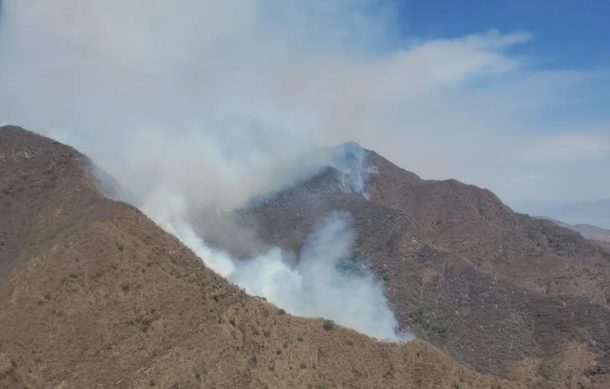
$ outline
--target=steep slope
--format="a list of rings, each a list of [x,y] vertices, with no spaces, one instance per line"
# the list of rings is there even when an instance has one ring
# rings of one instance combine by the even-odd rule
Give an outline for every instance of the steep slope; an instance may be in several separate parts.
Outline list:
[[[173,237],[164,232],[133,207],[101,197],[89,172],[91,164],[87,158],[70,148],[16,127],[1,127],[0,132],[0,270],[0,387],[62,388],[111,387],[381,387],[513,387],[510,383],[467,370],[422,340],[400,345],[377,342],[354,332],[322,321],[292,317],[262,300],[248,296],[206,268],[198,258]]]
[[[373,152],[369,152],[361,171],[376,172],[367,177],[366,195],[345,189],[346,172],[329,167],[313,178],[272,198],[257,202],[237,213],[234,217],[240,224],[256,230],[263,241],[297,252],[313,225],[331,211],[342,210],[352,214],[358,236],[357,245],[360,255],[385,282],[387,295],[401,325],[412,328],[418,335],[446,350],[458,360],[478,370],[513,377],[524,374],[524,366],[536,366],[529,372],[543,379],[564,383],[572,381],[574,377],[604,386],[610,372],[610,255],[577,234],[548,222],[514,213],[489,191],[455,181],[428,181],[399,168]],[[353,144],[337,149],[352,161]]]

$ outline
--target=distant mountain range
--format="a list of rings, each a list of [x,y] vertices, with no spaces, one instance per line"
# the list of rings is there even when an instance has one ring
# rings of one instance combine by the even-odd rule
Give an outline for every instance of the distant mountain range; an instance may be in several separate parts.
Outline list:
[[[596,201],[580,202],[550,205],[545,203],[529,204],[523,204],[515,207],[533,215],[540,215],[567,223],[571,225],[586,224],[600,227],[606,229],[610,229],[610,199],[601,199]]]
[[[597,242],[605,247],[610,248],[610,230],[591,225],[585,224],[581,224],[571,225],[551,218],[541,217],[543,219],[549,220],[557,224],[576,232],[580,233],[584,237],[590,240]]]

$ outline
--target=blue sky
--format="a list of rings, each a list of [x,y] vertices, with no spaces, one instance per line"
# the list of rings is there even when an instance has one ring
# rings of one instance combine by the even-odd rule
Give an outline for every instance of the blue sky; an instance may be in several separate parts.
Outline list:
[[[445,0],[396,0],[400,13],[400,24],[404,34],[408,36],[415,35],[424,39],[451,37],[492,29],[496,29],[504,32],[527,31],[533,34],[534,38],[529,44],[514,49],[517,53],[533,57],[533,63],[540,67],[587,68],[610,68],[610,2],[602,0]]]
[[[522,31],[530,33],[532,38],[529,42],[511,47],[508,52],[523,59],[525,66],[528,70],[566,70],[596,73],[590,80],[579,85],[579,89],[563,91],[571,96],[570,101],[552,109],[551,115],[582,123],[590,123],[594,126],[601,121],[610,121],[610,2],[602,0],[461,0],[457,1],[437,0],[395,0],[394,4],[399,13],[398,22],[401,32],[406,39],[429,40],[456,37],[491,30],[507,33]],[[549,127],[544,125],[546,115],[541,115],[539,131]]]

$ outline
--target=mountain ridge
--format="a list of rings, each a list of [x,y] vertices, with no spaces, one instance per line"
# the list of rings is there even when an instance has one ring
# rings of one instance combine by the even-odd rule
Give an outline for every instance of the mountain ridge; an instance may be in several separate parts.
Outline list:
[[[507,376],[518,375],[520,362],[537,357],[543,362],[558,359],[569,360],[570,344],[584,345],[596,355],[597,361],[581,372],[586,377],[605,380],[610,366],[608,353],[610,292],[610,255],[576,233],[550,223],[513,212],[490,191],[453,180],[438,181],[421,179],[415,174],[398,167],[372,151],[368,151],[368,161],[377,171],[369,177],[366,188],[367,196],[342,191],[336,170],[327,169],[303,184],[285,190],[266,202],[239,210],[234,218],[247,228],[256,231],[262,241],[297,252],[305,235],[319,219],[334,209],[352,213],[357,233],[356,247],[370,262],[371,267],[385,283],[387,296],[400,325],[414,329],[417,335],[436,344],[463,363],[478,370]],[[567,373],[555,370],[558,379]]]
[[[205,267],[199,258],[172,236],[164,232],[133,206],[104,198],[86,167],[90,160],[73,149],[16,127],[1,127],[0,132],[0,205],[4,216],[0,221],[0,263],[7,264],[0,276],[0,387],[210,387],[413,387],[514,387],[519,385],[463,368],[429,344],[418,340],[404,344],[377,342],[365,336],[318,319],[304,319],[287,315],[263,300],[249,296]]]

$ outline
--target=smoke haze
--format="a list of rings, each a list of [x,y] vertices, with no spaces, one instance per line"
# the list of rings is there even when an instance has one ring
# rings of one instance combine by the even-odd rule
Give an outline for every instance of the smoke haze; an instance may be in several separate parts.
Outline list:
[[[523,59],[510,54],[511,49],[532,39],[528,33],[491,31],[447,39],[406,39],[400,35],[392,1],[181,0],[4,0],[0,23],[0,122],[13,123],[45,133],[88,154],[130,193],[133,203],[196,251],[211,268],[235,281],[251,293],[263,295],[297,315],[329,317],[374,336],[398,340],[380,285],[365,271],[358,277],[346,278],[337,268],[349,251],[352,234],[346,216],[336,216],[315,230],[296,265],[277,249],[240,264],[224,252],[211,249],[198,236],[193,221],[213,212],[231,212],[256,197],[268,195],[315,173],[323,165],[332,164],[345,173],[345,188],[366,195],[363,189],[368,172],[348,169],[354,161],[342,161],[313,150],[353,139],[423,176],[454,177],[491,187],[509,198],[524,199],[533,196],[577,196],[580,185],[560,186],[571,178],[554,174],[537,181],[528,179],[557,171],[577,175],[574,169],[556,168],[567,162],[573,167],[588,163],[579,153],[587,146],[607,160],[608,132],[597,128],[575,135],[563,135],[581,142],[563,142],[555,136],[530,135],[525,130],[516,141],[509,131],[539,126],[558,92],[598,80],[600,75],[552,70],[541,72],[527,70]],[[608,180],[589,184],[591,195],[607,193]],[[326,274],[322,280],[311,279],[314,270]],[[605,164],[594,164],[585,171],[596,172]],[[527,193],[522,181],[534,182]],[[326,236],[336,236],[335,247]],[[311,289],[327,288],[312,295]]]
[[[238,203],[276,181],[262,174],[279,161],[305,149],[354,140],[426,178],[453,178],[490,188],[510,202],[541,201],[572,202],[609,197],[610,180],[601,180],[610,161],[610,120],[584,120],[577,110],[590,100],[593,105],[610,80],[606,71],[579,71],[549,68],[535,69],[532,59],[513,54],[514,50],[534,38],[526,32],[477,32],[467,36],[424,40],[399,34],[396,5],[392,0],[237,1],[99,0],[4,0],[0,30],[0,121],[17,124],[62,137],[92,156],[122,183],[129,182],[131,191],[146,193],[156,184],[149,171],[188,187],[174,172],[196,162],[210,184],[224,194],[209,200],[222,203]],[[166,151],[168,143],[183,153]],[[234,190],[236,181],[240,183],[240,194]],[[161,174],[157,172],[160,166],[169,166]],[[147,157],[154,154],[159,164]]]

